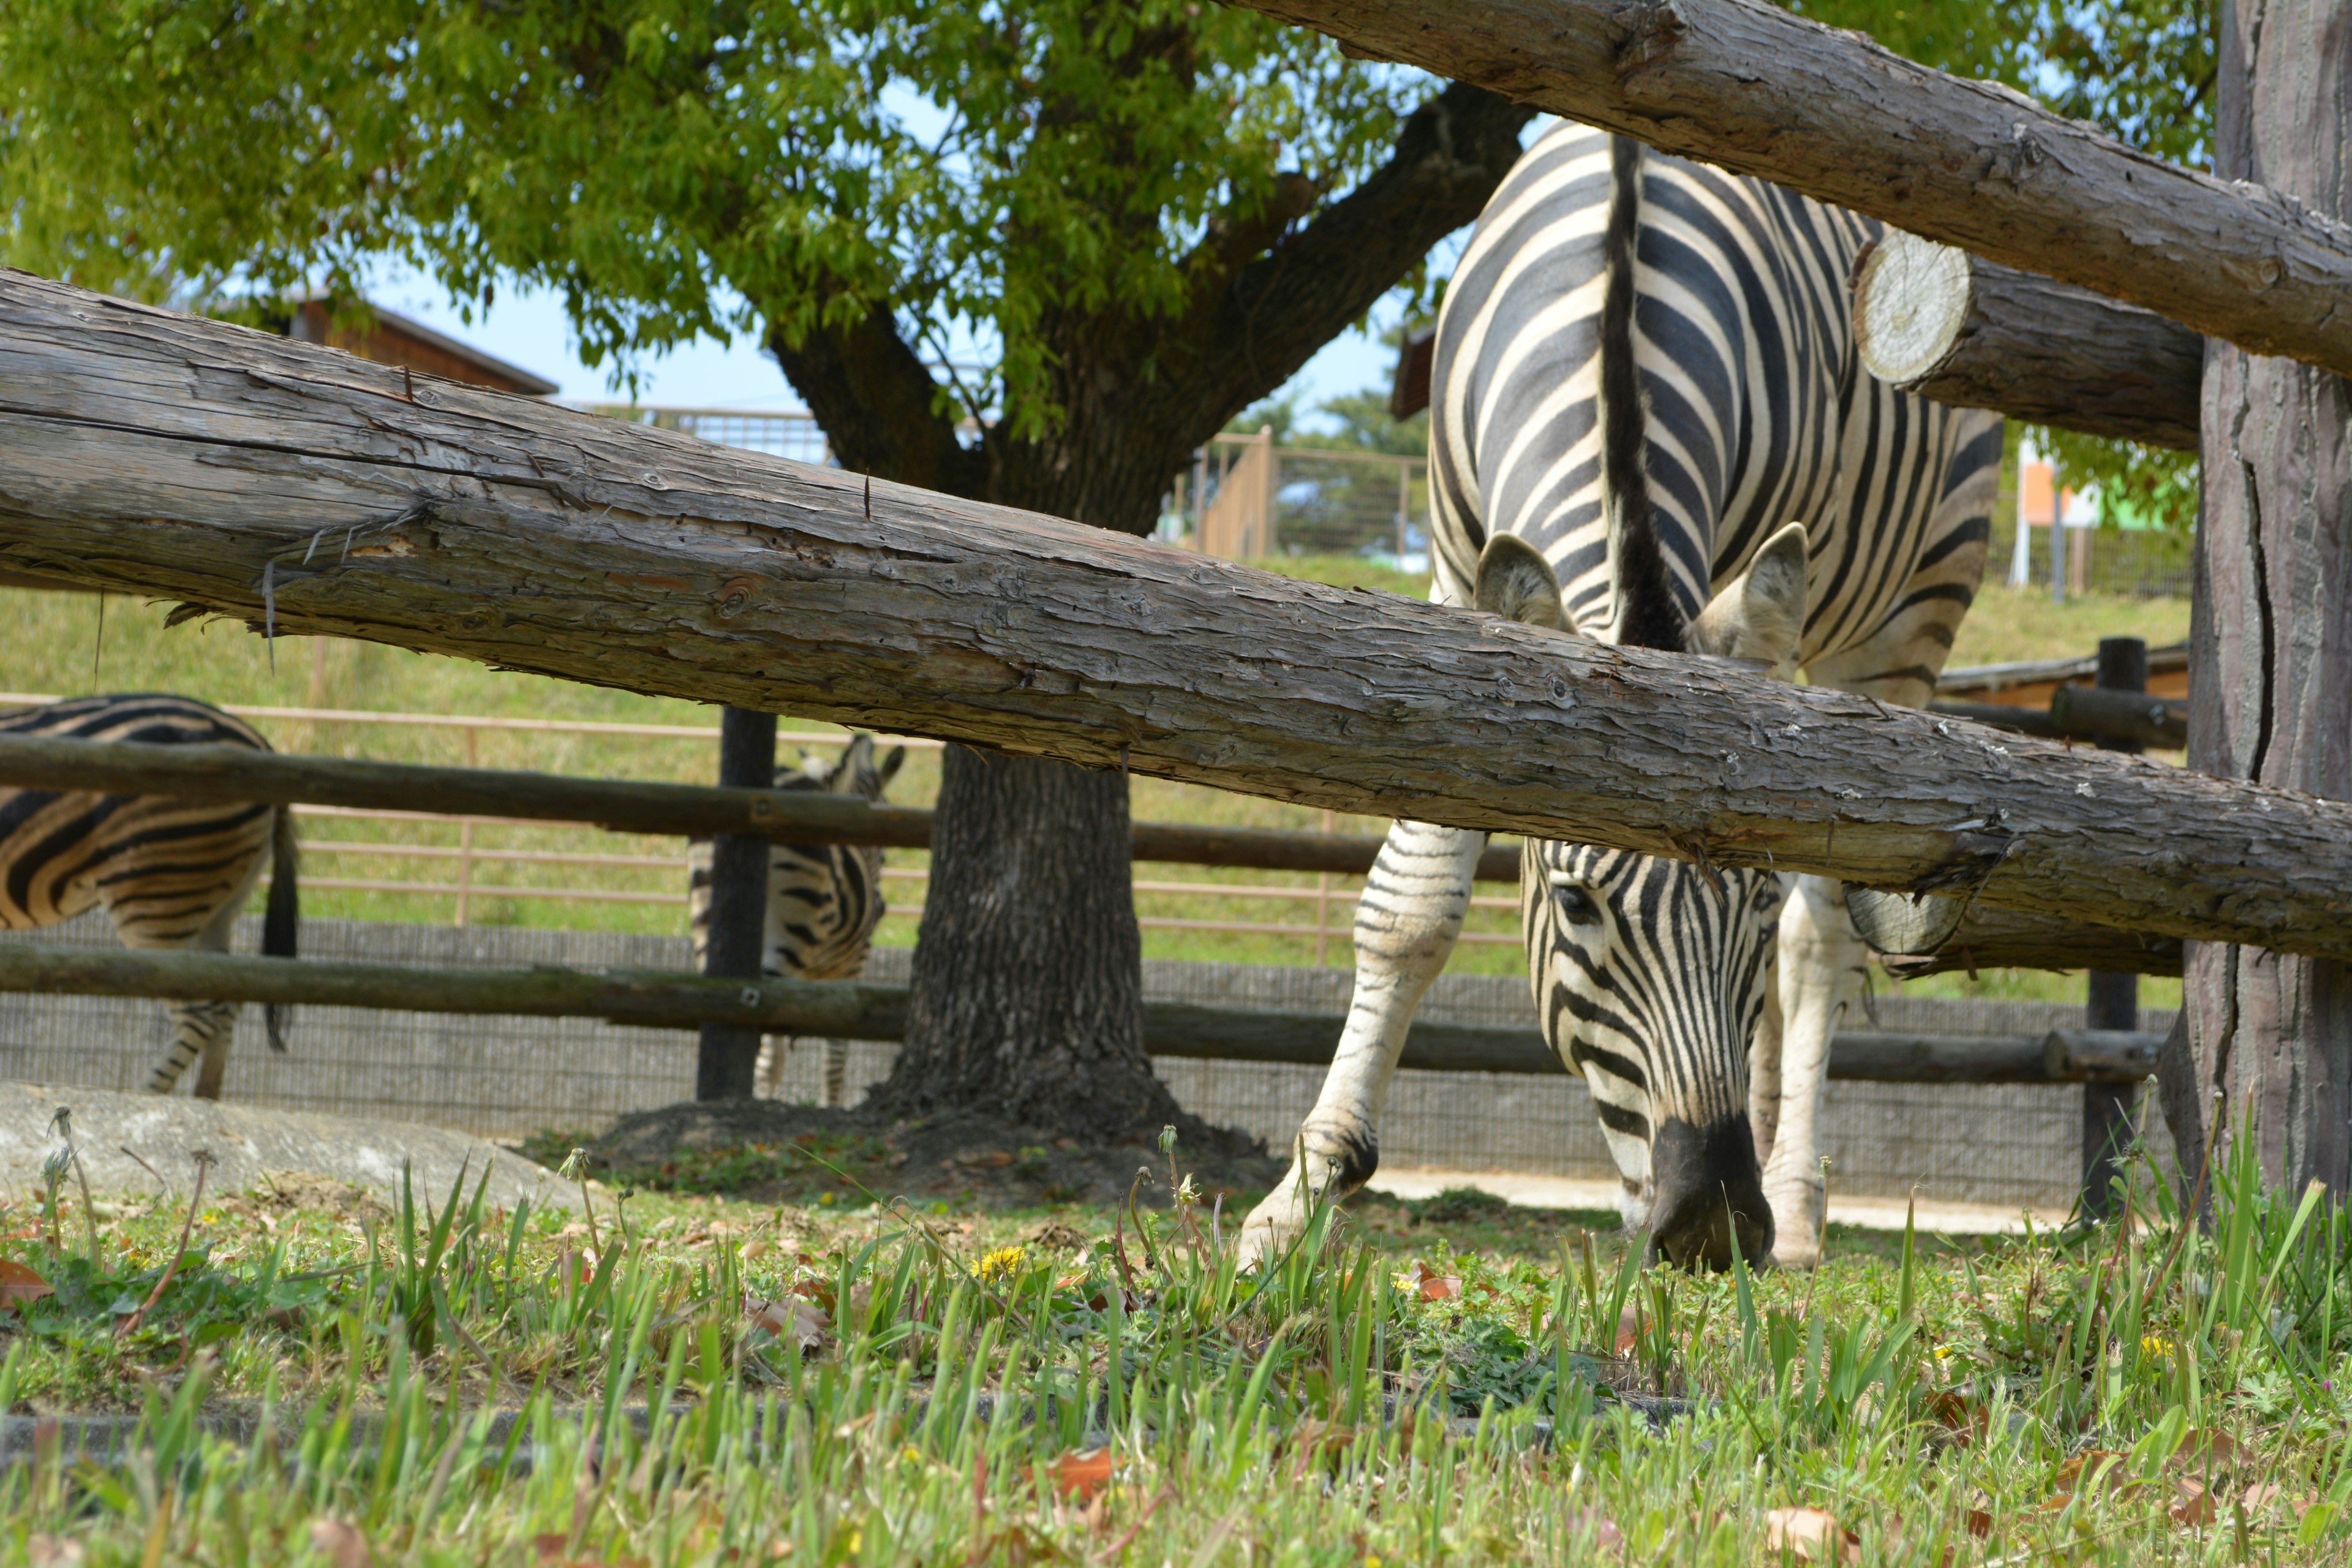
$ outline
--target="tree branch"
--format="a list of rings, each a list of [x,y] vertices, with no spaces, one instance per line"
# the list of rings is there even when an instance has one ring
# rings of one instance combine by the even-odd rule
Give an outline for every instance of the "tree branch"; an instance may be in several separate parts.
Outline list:
[[[1323,345],[1363,315],[1444,236],[1475,220],[1520,153],[1520,132],[1535,111],[1479,88],[1453,82],[1408,118],[1387,163],[1295,234],[1272,240],[1270,250],[1241,269],[1225,290],[1209,297],[1177,332],[1185,342],[1167,357],[1183,366],[1185,394],[1212,419],[1209,430],[1286,381]]]
[[[985,458],[958,441],[954,423],[937,409],[938,385],[900,332],[887,304],[877,303],[851,321],[813,325],[795,345],[782,328],[771,325],[766,345],[827,437],[835,455],[845,468],[971,499],[985,495]],[[830,299],[848,292],[846,285],[829,279],[817,286]]]

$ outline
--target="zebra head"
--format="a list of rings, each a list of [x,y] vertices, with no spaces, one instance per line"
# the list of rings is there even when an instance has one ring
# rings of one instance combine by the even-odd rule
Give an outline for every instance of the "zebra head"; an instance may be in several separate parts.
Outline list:
[[[781,773],[776,783],[783,787],[814,787],[829,793],[857,795],[870,802],[878,802],[905,760],[905,746],[896,746],[877,760],[874,736],[862,731],[855,733],[837,759],[829,760],[814,753],[803,753],[798,782],[788,773]]]
[[[1733,1244],[1751,1262],[1769,1256],[1774,1237],[1748,1114],[1748,1058],[1772,973],[1782,891],[1778,876],[1568,843],[1528,840],[1522,869],[1523,929],[1535,996],[1548,1042],[1565,1066],[1584,1079],[1624,1186],[1627,1223],[1647,1223],[1652,1255],[1688,1266],[1729,1267]],[[1793,523],[1767,541],[1749,567],[1683,630],[1685,650],[1762,660],[1784,676],[1791,672],[1805,610],[1806,531]],[[1554,571],[1536,549],[1514,536],[1495,535],[1483,550],[1475,584],[1479,608],[1570,632]]]

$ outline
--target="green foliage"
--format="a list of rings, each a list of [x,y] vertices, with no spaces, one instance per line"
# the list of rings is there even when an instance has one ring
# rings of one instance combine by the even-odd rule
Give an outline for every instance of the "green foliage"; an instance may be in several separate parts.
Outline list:
[[[1220,247],[1274,214],[1274,229],[1370,168],[1423,86],[1412,73],[1350,64],[1327,40],[1239,9],[1173,0],[929,5],[878,0],[690,5],[669,0],[299,0],[258,7],[236,0],[9,0],[0,13],[0,177],[16,195],[4,236],[9,261],[96,285],[247,303],[308,280],[353,289],[379,253],[423,267],[460,299],[487,301],[501,274],[561,291],[591,364],[761,324],[796,342],[814,325],[885,311],[937,360],[992,356],[992,372],[956,388],[960,413],[1002,410],[1016,427],[1058,417],[1039,319],[1056,310],[1148,321],[1179,314],[1227,260]]]

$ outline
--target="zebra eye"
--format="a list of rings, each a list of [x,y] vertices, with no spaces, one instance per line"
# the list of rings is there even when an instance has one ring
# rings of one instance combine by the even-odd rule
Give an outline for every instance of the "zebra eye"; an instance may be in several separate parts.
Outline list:
[[[1595,901],[1584,889],[1571,883],[1557,882],[1553,888],[1553,898],[1561,915],[1573,923],[1596,923],[1600,919],[1600,910]]]

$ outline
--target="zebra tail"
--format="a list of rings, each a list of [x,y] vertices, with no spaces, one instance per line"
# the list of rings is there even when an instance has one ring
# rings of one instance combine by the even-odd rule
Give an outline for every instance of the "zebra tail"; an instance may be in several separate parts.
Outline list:
[[[297,957],[299,908],[299,846],[290,805],[278,806],[273,829],[272,880],[265,913],[261,949],[263,955],[290,959]],[[290,1022],[291,1005],[273,1003],[265,1007],[265,1020],[270,1049],[282,1055],[287,1050],[284,1034]]]
[[[1601,322],[1601,416],[1605,495],[1610,515],[1610,543],[1617,604],[1612,614],[1618,644],[1680,650],[1685,643],[1683,616],[1669,581],[1652,504],[1645,461],[1648,411],[1640,378],[1634,341],[1637,324],[1643,144],[1627,138],[1612,136],[1611,206],[1604,238],[1605,278]]]

